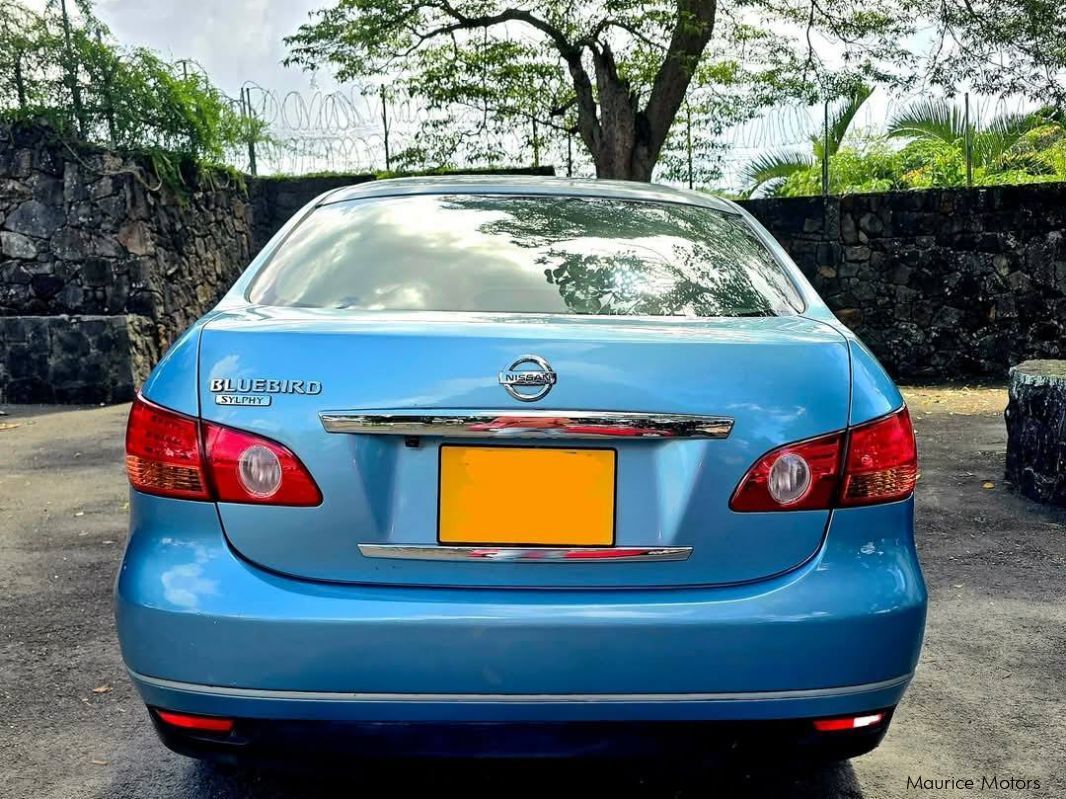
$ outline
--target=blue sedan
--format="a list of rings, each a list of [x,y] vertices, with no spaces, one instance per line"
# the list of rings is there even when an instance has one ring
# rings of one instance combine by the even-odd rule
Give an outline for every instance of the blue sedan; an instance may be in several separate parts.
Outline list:
[[[164,743],[183,754],[226,759],[409,756],[710,756],[716,751],[783,749],[839,759],[864,753],[879,744],[917,666],[927,598],[912,536],[917,450],[904,399],[872,355],[830,312],[775,240],[739,206],[706,195],[622,182],[477,177],[383,181],[329,192],[302,209],[267,245],[221,302],[180,337],[147,380],[130,412],[126,443],[131,496],[131,532],[116,588],[116,615],[124,660]]]

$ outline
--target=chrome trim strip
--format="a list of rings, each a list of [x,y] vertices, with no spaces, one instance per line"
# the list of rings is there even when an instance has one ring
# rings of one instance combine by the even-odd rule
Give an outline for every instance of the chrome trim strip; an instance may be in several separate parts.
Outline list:
[[[408,703],[443,702],[456,703],[515,703],[562,704],[663,702],[756,701],[795,700],[838,697],[887,690],[906,685],[912,678],[914,672],[892,679],[859,685],[814,689],[749,692],[602,694],[489,694],[346,692],[312,691],[236,688],[202,685],[146,676],[129,669],[132,679],[157,688],[216,696],[253,699],[330,701],[337,702],[385,702]]]
[[[652,438],[723,439],[730,435],[734,419],[717,416],[624,412],[599,412],[556,410],[447,410],[431,411],[415,409],[322,412],[319,417],[326,432],[382,435],[517,439],[543,438],[588,439],[623,438],[629,439]]]
[[[549,563],[579,563],[673,561],[688,560],[693,547],[546,547],[490,546],[411,545],[397,544],[358,544],[359,550],[364,557],[407,560]]]

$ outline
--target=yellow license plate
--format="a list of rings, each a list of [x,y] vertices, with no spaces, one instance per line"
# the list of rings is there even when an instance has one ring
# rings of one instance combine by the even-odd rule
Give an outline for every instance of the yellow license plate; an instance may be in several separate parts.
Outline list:
[[[447,445],[440,448],[439,507],[439,542],[453,544],[608,546],[614,542],[614,519],[616,452],[610,449],[527,448]]]

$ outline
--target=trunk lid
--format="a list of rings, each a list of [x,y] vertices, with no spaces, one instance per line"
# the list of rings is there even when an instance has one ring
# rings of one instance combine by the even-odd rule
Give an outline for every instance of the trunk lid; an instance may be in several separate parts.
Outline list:
[[[306,508],[219,503],[227,539],[248,560],[283,574],[328,581],[435,586],[612,587],[711,585],[759,580],[797,567],[819,550],[830,512],[733,513],[727,504],[740,479],[761,454],[780,445],[847,426],[851,372],[845,338],[826,325],[799,316],[687,320],[352,312],[254,307],[222,313],[205,325],[200,345],[200,402],[203,419],[264,435],[289,447],[305,464],[323,492],[322,505]],[[506,440],[468,441],[444,433],[411,440],[403,436],[326,432],[321,415],[357,412],[428,413],[432,416],[483,411],[619,412],[730,417],[734,424],[727,438],[570,440],[565,433],[551,439],[521,440],[523,447],[609,448],[615,452],[614,545],[620,547],[692,547],[686,561],[529,563],[403,560],[365,556],[382,545],[438,546],[438,485],[442,444],[516,445]],[[536,403],[518,402],[501,386],[498,375],[528,353],[547,360],[558,382]],[[513,513],[534,514],[551,507],[552,496],[525,496],[518,490]],[[269,405],[217,404],[227,395],[269,396]]]

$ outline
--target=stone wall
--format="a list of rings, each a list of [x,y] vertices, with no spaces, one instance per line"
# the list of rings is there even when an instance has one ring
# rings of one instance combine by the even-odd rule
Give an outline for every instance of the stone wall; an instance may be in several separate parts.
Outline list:
[[[856,331],[895,376],[909,378],[1005,377],[1011,364],[1031,358],[1066,357],[1066,183],[1024,186],[922,191],[823,198],[762,199],[743,203],[788,250],[838,317]]]
[[[147,331],[162,348],[217,300],[248,262],[253,246],[251,211],[244,189],[225,176],[189,176],[187,191],[179,193],[158,184],[143,160],[88,148],[75,151],[40,128],[21,125],[15,129],[0,127],[0,316],[117,315],[135,314],[152,321]]]
[[[131,357],[143,344],[137,345],[136,326],[148,322],[144,318],[121,315],[98,316],[26,316],[0,317],[0,403],[41,402],[65,403],[118,402],[131,400],[136,386],[146,377],[146,360],[152,356]]]

